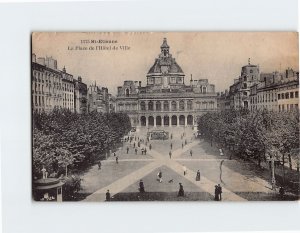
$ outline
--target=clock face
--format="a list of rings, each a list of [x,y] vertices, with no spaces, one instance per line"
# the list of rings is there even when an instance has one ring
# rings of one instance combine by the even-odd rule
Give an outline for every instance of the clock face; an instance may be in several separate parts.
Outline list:
[[[161,66],[161,69],[162,73],[168,73],[168,66]]]

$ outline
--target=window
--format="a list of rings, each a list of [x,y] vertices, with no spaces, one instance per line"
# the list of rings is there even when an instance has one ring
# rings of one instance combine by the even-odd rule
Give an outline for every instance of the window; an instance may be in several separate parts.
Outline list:
[[[202,90],[204,94],[206,93],[207,89],[206,87],[203,87]]]
[[[164,107],[164,111],[168,111],[169,109],[169,102],[168,101],[164,101],[163,105]]]
[[[129,89],[127,88],[125,92],[126,92],[126,97],[129,97]]]
[[[185,107],[184,105],[185,105],[184,101],[182,99],[179,103],[179,109],[180,111],[184,111]]]
[[[176,101],[172,101],[171,104],[172,111],[176,111],[177,109],[177,105]]]
[[[246,89],[247,87],[247,83],[243,83],[243,88]]]
[[[190,100],[188,100],[187,105],[187,110],[192,110],[192,101]]]
[[[142,111],[145,111],[146,110],[145,103],[143,100],[140,104],[140,107]]]
[[[244,80],[246,83],[247,79],[247,76],[244,76]]]
[[[294,98],[294,92],[290,92],[290,98]]]
[[[296,91],[295,94],[295,98],[298,98],[298,91]]]
[[[161,111],[161,103],[162,102],[158,101],[156,103],[156,109],[157,111]]]
[[[285,98],[288,99],[289,99],[289,92],[285,93]]]
[[[279,112],[281,112],[281,105],[278,105],[279,109]]]
[[[284,99],[284,93],[281,94],[281,99]]]
[[[151,101],[149,101],[148,105],[148,109],[149,111],[153,111],[153,102]]]
[[[250,69],[250,73],[253,73],[253,71],[254,70]]]

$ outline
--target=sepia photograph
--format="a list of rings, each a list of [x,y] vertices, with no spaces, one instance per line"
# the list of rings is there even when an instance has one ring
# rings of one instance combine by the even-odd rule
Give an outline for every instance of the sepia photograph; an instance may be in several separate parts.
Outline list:
[[[299,201],[300,190],[299,121],[299,45],[297,32],[33,32],[31,36],[31,97],[32,200],[40,202],[67,202],[174,201],[178,202],[187,201],[237,202],[254,201]]]

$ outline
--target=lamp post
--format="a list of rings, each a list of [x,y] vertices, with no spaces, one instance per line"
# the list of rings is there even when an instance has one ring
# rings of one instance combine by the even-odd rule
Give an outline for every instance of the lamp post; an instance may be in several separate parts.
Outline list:
[[[270,155],[271,167],[271,178],[272,190],[276,191],[274,190],[276,190],[276,186],[275,173],[275,168],[274,163],[275,159],[274,156]]]

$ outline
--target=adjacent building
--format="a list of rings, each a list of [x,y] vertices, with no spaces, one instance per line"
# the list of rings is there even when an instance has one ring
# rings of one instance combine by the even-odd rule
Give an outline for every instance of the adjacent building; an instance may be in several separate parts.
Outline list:
[[[251,91],[250,96],[251,100],[251,104],[250,111],[266,109],[272,111],[291,111],[299,109],[298,101],[299,101],[298,93],[299,83],[299,73],[292,70],[293,69],[288,68],[284,74],[278,72],[274,72],[269,74],[262,74],[260,83],[256,84],[251,87]]]
[[[155,60],[153,65],[150,68],[146,76],[146,85],[143,87],[141,81],[134,81],[130,80],[124,81],[123,87],[119,85],[116,100],[116,112],[126,112],[130,117],[132,125],[137,126],[147,127],[151,126],[155,127],[160,126],[192,126],[196,124],[197,119],[200,115],[209,111],[217,111],[217,96],[214,85],[209,83],[207,79],[203,79],[193,80],[192,75],[189,81],[185,82],[185,74],[175,59],[169,51],[170,48],[165,37],[160,48],[161,52]]]
[[[32,107],[33,111],[43,112],[49,112],[56,108],[63,108],[68,109],[73,112],[82,113],[86,113],[95,109],[99,112],[108,112],[108,89],[104,88],[94,87],[92,84],[89,89],[89,96],[88,93],[88,89],[86,84],[82,82],[82,78],[79,76],[77,80],[73,77],[73,75],[67,72],[65,67],[61,70],[58,69],[56,60],[51,57],[41,57],[37,58],[35,54],[32,54]],[[95,106],[91,103],[97,103]]]

